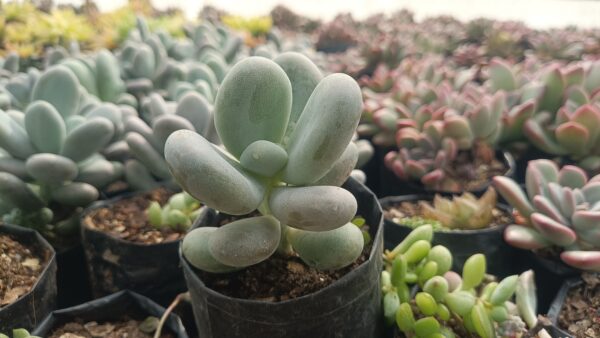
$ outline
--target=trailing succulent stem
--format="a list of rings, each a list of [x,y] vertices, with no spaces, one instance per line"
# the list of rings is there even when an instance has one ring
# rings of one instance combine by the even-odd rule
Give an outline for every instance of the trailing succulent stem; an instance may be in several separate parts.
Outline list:
[[[396,325],[400,331],[408,337],[520,337],[536,325],[536,296],[532,270],[519,275],[509,276],[498,282],[491,276],[486,275],[486,264],[485,255],[475,254],[466,261],[461,275],[450,270],[452,263],[452,253],[440,245],[431,247],[433,232],[431,226],[425,225],[414,230],[392,250],[384,254],[385,269],[382,273],[383,306],[385,319],[388,325]],[[413,296],[410,289],[417,284],[420,291]]]
[[[339,187],[349,176],[359,157],[357,147],[351,142],[361,114],[362,101],[359,86],[348,75],[334,74],[323,78],[319,70],[308,58],[296,53],[282,53],[272,61],[261,57],[251,57],[238,62],[225,76],[215,99],[215,127],[225,149],[213,145],[202,136],[188,130],[179,130],[170,135],[165,145],[165,157],[172,174],[185,191],[205,205],[231,215],[246,215],[258,209],[262,216],[239,219],[218,228],[207,227],[194,230],[184,238],[183,251],[189,262],[203,270],[214,272],[224,272],[258,263],[270,257],[279,247],[281,252],[290,247],[308,264],[320,269],[337,269],[350,264],[358,258],[365,246],[362,231],[351,222],[357,211],[357,201],[351,193]]]

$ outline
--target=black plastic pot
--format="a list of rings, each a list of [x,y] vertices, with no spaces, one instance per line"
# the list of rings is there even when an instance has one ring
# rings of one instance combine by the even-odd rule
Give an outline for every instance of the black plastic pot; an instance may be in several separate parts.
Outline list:
[[[93,297],[101,297],[122,290],[128,289],[148,297],[162,305],[168,305],[180,292],[185,292],[186,288],[181,267],[179,263],[178,251],[180,240],[153,244],[144,244],[127,241],[113,236],[108,233],[93,229],[85,224],[85,217],[96,209],[105,208],[142,193],[133,193],[114,198],[110,200],[97,202],[83,212],[81,218],[82,243],[85,253]]]
[[[32,330],[46,316],[55,308],[57,291],[56,286],[56,274],[57,268],[54,249],[43,237],[33,230],[17,226],[0,224],[0,233],[9,235],[19,242],[33,249],[34,252],[45,255],[46,260],[46,264],[40,274],[36,283],[30,291],[11,304],[0,308],[0,332],[11,332],[12,329],[21,328]]]
[[[566,331],[560,328],[558,324],[558,319],[570,290],[583,284],[583,281],[578,277],[573,277],[563,282],[554,299],[548,311],[548,318],[549,318],[559,334],[552,337],[572,337],[572,335]]]
[[[381,296],[380,277],[382,266],[381,256],[383,247],[382,212],[375,195],[363,185],[350,178],[343,187],[353,193],[358,202],[358,214],[365,218],[370,227],[373,240],[371,253],[367,261],[331,285],[312,294],[278,303],[234,298],[223,295],[207,288],[196,272],[183,257],[181,259],[188,287],[190,291],[197,325],[202,338],[242,337],[297,338],[353,337],[370,338],[381,337]],[[199,226],[215,226],[220,217],[215,211],[209,209],[200,220]]]
[[[89,281],[83,247],[80,243],[77,245],[67,249],[63,249],[57,252],[56,256],[57,266],[58,266],[56,280],[57,280],[58,298],[57,304],[59,308],[68,307],[88,301],[92,299],[92,295]]]
[[[429,189],[418,181],[404,181],[399,178],[390,170],[384,165],[380,166],[382,171],[380,177],[381,181],[379,184],[379,197],[396,196],[411,194],[442,193],[452,193],[447,191],[442,191]],[[515,173],[515,162],[513,156],[508,152],[496,151],[496,158],[502,162],[507,169],[503,176],[513,177]],[[477,196],[483,195],[492,182],[489,181],[477,189],[469,191]]]
[[[506,225],[489,228],[474,230],[435,231],[432,244],[445,246],[453,253],[453,270],[460,272],[466,260],[475,253],[484,253],[487,260],[487,272],[501,277],[519,272],[519,265],[515,264],[515,258],[519,251],[504,242],[503,233]],[[412,231],[410,227],[396,223],[384,218],[384,227],[385,249],[391,250],[399,243]],[[390,207],[401,202],[417,202],[421,200],[433,201],[434,194],[430,194],[397,196],[381,198],[380,202],[383,208]],[[510,213],[509,207],[499,204],[498,208]],[[444,193],[445,197],[451,194]]]
[[[138,320],[142,320],[150,316],[161,318],[165,309],[146,297],[140,295],[130,291],[125,290],[120,292],[73,307],[60,310],[54,311],[44,319],[42,323],[31,333],[41,337],[47,337],[55,329],[59,326],[75,320],[92,321],[104,321],[119,320],[125,316]],[[170,314],[162,331],[168,330],[178,338],[187,338],[188,336],[179,318],[175,314]]]

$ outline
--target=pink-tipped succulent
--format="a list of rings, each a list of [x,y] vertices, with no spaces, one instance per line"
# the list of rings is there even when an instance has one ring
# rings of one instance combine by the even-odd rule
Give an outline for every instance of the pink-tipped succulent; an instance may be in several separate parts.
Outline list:
[[[458,157],[462,154],[466,154],[476,162],[491,163],[494,158],[494,146],[500,134],[501,127],[500,120],[502,112],[500,103],[503,98],[502,94],[491,97],[483,97],[478,104],[470,101],[468,96],[462,98],[461,104],[453,103],[465,109],[462,113],[455,109],[445,106],[433,111],[430,106],[425,106],[420,109],[410,118],[397,120],[396,143],[399,149],[386,154],[385,165],[403,180],[417,180],[430,189],[449,191],[460,191],[465,190],[457,178],[449,174],[449,169],[453,168]]]
[[[599,173],[600,166],[600,61],[589,64],[578,63],[562,68],[557,66],[552,68],[546,76],[548,83],[548,91],[553,92],[552,100],[549,96],[546,102],[550,109],[541,110],[525,122],[523,132],[537,148],[554,155],[566,156],[577,162],[579,166],[593,173]]]
[[[515,247],[532,250],[555,246],[563,248],[560,258],[567,264],[582,270],[600,271],[600,175],[589,179],[585,171],[578,167],[570,165],[559,168],[555,163],[549,160],[542,159],[529,162],[526,173],[525,191],[510,178],[498,176],[494,178],[494,185],[499,193],[516,209],[518,223],[507,227],[504,234],[505,240]]]

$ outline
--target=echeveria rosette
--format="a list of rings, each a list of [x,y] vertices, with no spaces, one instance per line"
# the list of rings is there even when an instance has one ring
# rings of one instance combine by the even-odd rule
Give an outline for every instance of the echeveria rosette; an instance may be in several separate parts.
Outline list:
[[[475,254],[466,261],[461,275],[450,270],[453,258],[452,254],[445,246],[437,245],[432,247],[431,242],[434,235],[431,225],[423,225],[413,231],[391,251],[386,251],[384,255],[384,270],[382,274],[383,310],[387,325],[394,325],[408,337],[453,337],[464,334],[487,338],[498,337],[518,337],[537,325],[537,303],[533,272],[528,270],[520,275],[508,276],[498,282],[486,274],[486,260],[484,254]],[[416,284],[421,291],[412,296],[411,290]]]
[[[559,169],[555,163],[549,160],[537,160],[529,162],[526,173],[526,192],[512,179],[505,177],[494,177],[494,184],[499,192],[518,212],[518,224],[508,225],[504,235],[506,241],[513,246],[532,250],[555,246],[563,248],[561,258],[566,264],[582,270],[600,271],[600,202],[600,175],[589,179],[584,170],[575,166],[567,165]]]
[[[77,79],[67,67],[55,65],[43,73],[33,87],[32,100],[24,113],[14,110],[4,112],[0,110],[0,146],[7,154],[0,158],[0,196],[5,206],[9,206],[13,211],[5,215],[6,220],[22,225],[35,227],[45,231],[53,216],[52,210],[47,207],[52,203],[57,203],[70,211],[85,206],[96,200],[99,195],[98,189],[102,188],[113,182],[122,175],[122,167],[120,163],[108,161],[98,153],[114,138],[116,124],[107,116],[121,112],[114,105],[109,107],[101,105],[89,111],[87,116],[79,115],[77,110],[82,94]]]
[[[165,158],[174,177],[184,190],[207,206],[231,215],[244,215],[258,210],[263,216],[240,219],[219,228],[204,228],[192,231],[184,240],[183,251],[187,259],[198,268],[213,272],[228,271],[258,263],[268,258],[279,248],[283,252],[293,249],[307,264],[322,269],[337,269],[356,261],[365,244],[360,229],[351,223],[357,209],[357,202],[351,193],[339,187],[349,175],[358,160],[358,149],[351,141],[360,117],[362,105],[360,89],[353,79],[343,74],[334,74],[323,78],[309,59],[297,53],[283,53],[272,61],[261,57],[249,57],[237,63],[226,76],[217,94],[215,108],[215,126],[225,149],[214,146],[202,136],[188,130],[178,130],[168,138],[165,147]]]
[[[399,128],[396,134],[396,142],[398,150],[386,154],[384,161],[387,167],[403,180],[412,181],[420,181],[426,188],[448,191],[459,191],[463,190],[459,183],[446,174],[446,168],[451,165],[460,152],[472,151],[473,156],[481,156],[484,163],[489,163],[493,158],[493,150],[503,127],[500,122],[503,110],[503,96],[499,94],[489,97],[484,97],[479,104],[475,105],[468,103],[464,103],[462,113],[453,108],[445,107],[435,110],[425,107],[417,111],[412,118],[400,119],[396,122]]]

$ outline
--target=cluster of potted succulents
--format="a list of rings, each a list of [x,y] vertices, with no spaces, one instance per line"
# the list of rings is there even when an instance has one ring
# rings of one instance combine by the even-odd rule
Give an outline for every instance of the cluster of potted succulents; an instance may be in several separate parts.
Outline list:
[[[597,51],[598,32],[573,30],[537,31],[518,23],[482,19],[464,23],[447,16],[416,22],[409,11],[357,20],[345,14],[321,25],[279,6],[272,14],[277,29],[271,27],[271,18],[242,19],[212,9],[203,11],[201,23],[162,29],[140,17],[131,20],[128,30],[111,49],[83,52],[75,44],[48,47],[36,69],[17,53],[8,53],[0,62],[0,329],[17,337],[115,336],[168,337],[542,337],[597,334],[598,322],[586,318],[600,309],[600,208],[600,154],[598,150],[600,119],[600,63],[590,56]],[[144,2],[130,5],[146,11]]]

